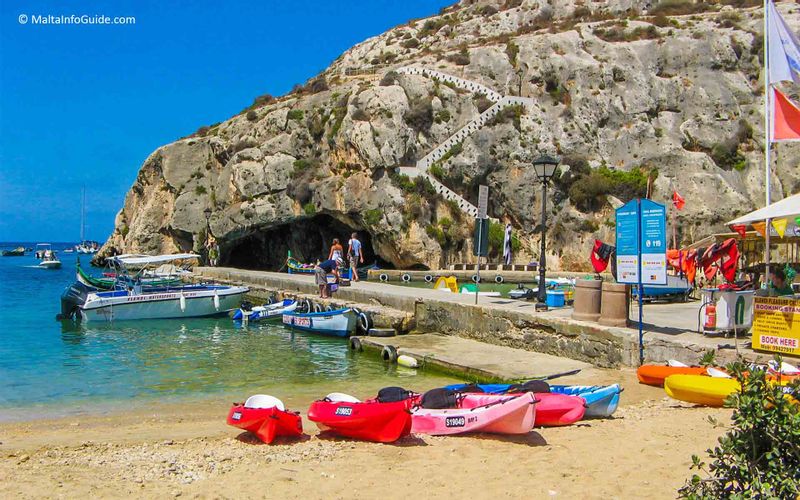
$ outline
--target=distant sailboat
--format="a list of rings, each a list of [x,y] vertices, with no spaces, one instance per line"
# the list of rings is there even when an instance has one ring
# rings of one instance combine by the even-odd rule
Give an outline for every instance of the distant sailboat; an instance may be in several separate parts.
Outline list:
[[[81,221],[80,236],[81,240],[80,244],[75,247],[75,251],[80,254],[95,254],[99,249],[99,243],[95,241],[85,239],[85,185],[82,189],[81,216]]]

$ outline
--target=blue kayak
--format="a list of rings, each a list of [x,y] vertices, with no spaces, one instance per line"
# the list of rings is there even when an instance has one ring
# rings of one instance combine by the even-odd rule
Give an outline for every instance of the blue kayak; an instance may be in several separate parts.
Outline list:
[[[549,385],[550,392],[581,397],[586,401],[587,406],[584,418],[600,418],[609,417],[617,410],[622,389],[618,383],[606,386],[557,385]],[[495,394],[508,392],[513,384],[478,384],[478,387],[485,392]],[[455,390],[461,390],[467,387],[467,384],[456,384],[447,386],[446,389]]]

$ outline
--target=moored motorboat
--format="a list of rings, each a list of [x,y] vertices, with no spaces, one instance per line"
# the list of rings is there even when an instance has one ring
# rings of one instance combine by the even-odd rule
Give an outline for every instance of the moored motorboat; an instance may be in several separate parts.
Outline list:
[[[445,391],[444,397],[447,398],[447,389],[433,389],[418,399],[418,405],[412,409],[412,432],[435,435],[444,435],[477,432],[508,434],[524,434],[531,431],[535,423],[536,401],[532,393],[513,394],[453,393],[451,407],[441,408],[437,403],[434,408],[426,408],[426,398],[434,391]]]
[[[26,251],[25,247],[18,247],[11,250],[2,250],[1,255],[5,257],[18,256],[24,256]]]
[[[307,415],[310,420],[316,423],[320,430],[328,431],[341,436],[370,441],[387,443],[396,441],[401,438],[406,436],[411,432],[412,420],[410,409],[415,399],[408,398],[397,401],[382,401],[378,398],[364,401],[342,394],[334,393],[321,400],[313,402],[309,408]]]
[[[41,259],[37,267],[44,269],[59,269],[62,265],[61,261],[57,259],[56,253],[52,248],[52,246],[48,243],[41,243],[36,245],[36,249],[35,254],[37,258]]]
[[[117,288],[124,276],[118,273],[104,273],[105,278],[100,278],[92,276],[86,272],[78,262],[76,266],[76,277],[78,281],[92,287],[102,290],[112,290]],[[177,286],[182,283],[181,278],[176,276],[156,276],[154,277],[140,277],[139,281],[143,287],[160,287]]]
[[[337,310],[315,313],[301,313],[294,311],[282,313],[282,320],[283,324],[293,329],[321,334],[330,336],[347,337],[353,333],[356,327],[357,317],[353,309],[347,308]]]
[[[293,299],[285,299],[279,302],[271,304],[266,304],[262,306],[251,306],[242,302],[242,306],[233,313],[233,320],[238,321],[248,321],[252,322],[261,321],[282,321],[283,314],[293,312],[297,309],[298,305],[297,301]]]
[[[148,287],[143,285],[140,279],[133,279],[124,282],[124,286],[114,290],[104,291],[76,282],[65,291],[61,298],[62,306],[61,319],[74,318],[90,321],[184,318],[222,315],[236,309],[245,293],[249,291],[248,287],[200,284],[160,287]],[[143,266],[177,260],[195,259],[199,256],[192,254],[179,254],[148,257],[113,258],[120,266],[135,265]]]
[[[256,435],[262,442],[269,444],[273,442],[275,438],[280,436],[293,437],[301,436],[303,432],[302,421],[299,412],[292,412],[286,410],[282,401],[269,395],[255,395],[250,397],[243,403],[234,403],[229,412],[227,419],[229,425],[248,431]]]

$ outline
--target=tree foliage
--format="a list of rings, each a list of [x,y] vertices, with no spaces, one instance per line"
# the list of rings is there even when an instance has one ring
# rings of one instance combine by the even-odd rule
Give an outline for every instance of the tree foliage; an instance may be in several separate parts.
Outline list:
[[[707,464],[697,456],[692,456],[693,464],[691,468],[705,474],[705,479],[696,473],[679,491],[680,497],[696,499],[739,498],[797,498],[800,493],[800,400],[800,382],[796,381],[785,387],[770,382],[764,369],[749,366],[741,361],[737,361],[726,368],[741,384],[741,392],[734,393],[726,403],[734,408],[731,429],[719,439],[719,445],[706,451],[711,462]]]

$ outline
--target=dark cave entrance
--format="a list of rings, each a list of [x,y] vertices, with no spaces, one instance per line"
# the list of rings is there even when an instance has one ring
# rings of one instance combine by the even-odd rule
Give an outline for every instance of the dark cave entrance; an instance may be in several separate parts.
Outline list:
[[[221,250],[221,265],[245,269],[277,271],[283,268],[290,249],[294,258],[305,263],[314,263],[327,258],[333,238],[338,238],[346,254],[347,244],[352,232],[357,232],[363,248],[364,266],[376,263],[381,267],[386,267],[386,262],[374,253],[371,235],[366,231],[354,228],[328,215],[322,214],[313,217],[255,232],[243,238],[223,246]]]

